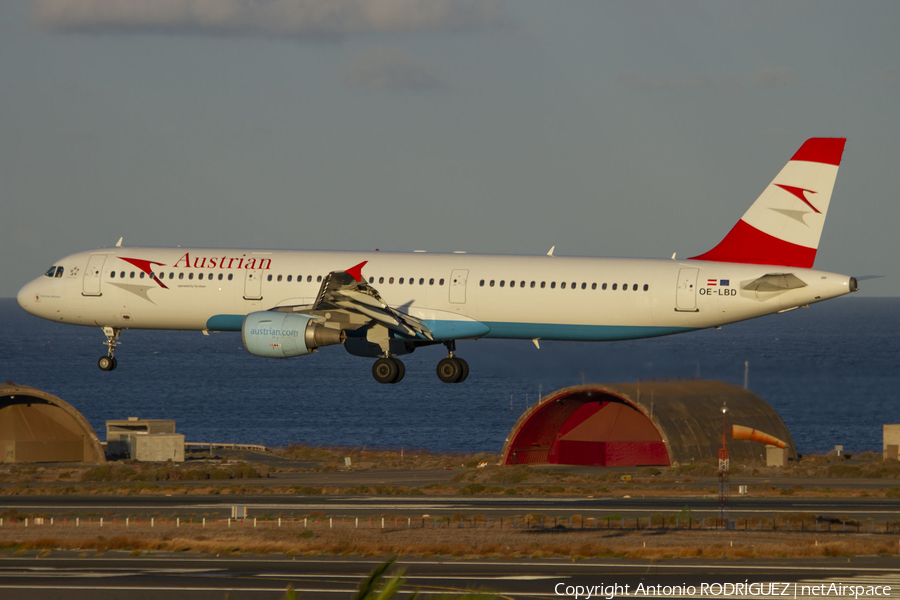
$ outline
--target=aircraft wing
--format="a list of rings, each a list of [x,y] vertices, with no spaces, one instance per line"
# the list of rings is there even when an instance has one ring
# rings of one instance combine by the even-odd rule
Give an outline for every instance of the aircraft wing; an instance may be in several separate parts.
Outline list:
[[[344,271],[335,271],[328,274],[323,281],[313,305],[302,308],[307,311],[323,312],[330,311],[355,313],[399,333],[413,337],[421,337],[433,341],[432,331],[420,320],[391,308],[380,296],[376,289],[368,284],[360,272],[367,260]],[[295,310],[300,307],[291,307]]]

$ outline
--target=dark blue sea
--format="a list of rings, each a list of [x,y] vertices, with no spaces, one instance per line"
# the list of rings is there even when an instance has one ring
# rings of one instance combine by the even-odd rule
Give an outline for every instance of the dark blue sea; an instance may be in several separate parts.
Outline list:
[[[425,348],[403,358],[408,372],[399,385],[379,385],[371,378],[371,360],[352,357],[340,347],[326,347],[314,355],[284,360],[259,359],[244,351],[239,333],[125,331],[117,353],[118,369],[102,373],[95,364],[105,349],[100,329],[57,324],[39,319],[20,310],[14,299],[0,299],[0,379],[37,387],[67,400],[85,415],[103,440],[106,420],[129,417],[174,419],[188,441],[238,442],[280,446],[295,442],[307,444],[429,449],[436,451],[499,451],[514,422],[539,393],[583,382],[627,382],[643,379],[690,379],[698,376],[743,385],[745,361],[749,361],[749,388],[769,402],[787,423],[800,453],[825,451],[840,443],[851,452],[881,448],[882,423],[900,423],[900,298],[868,298],[851,296],[792,311],[711,330],[646,340],[606,343],[542,342],[540,351],[529,341],[474,341],[458,343],[458,353],[470,363],[471,375],[462,385],[441,384],[434,373],[437,361],[446,353],[442,347]]]

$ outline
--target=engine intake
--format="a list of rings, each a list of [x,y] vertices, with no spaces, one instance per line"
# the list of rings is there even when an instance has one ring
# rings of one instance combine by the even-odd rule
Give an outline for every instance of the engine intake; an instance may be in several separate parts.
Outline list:
[[[242,322],[242,341],[248,352],[256,356],[272,358],[287,358],[313,353],[319,347],[331,345],[342,344],[347,337],[344,331],[327,327],[309,315],[268,311],[249,313]]]

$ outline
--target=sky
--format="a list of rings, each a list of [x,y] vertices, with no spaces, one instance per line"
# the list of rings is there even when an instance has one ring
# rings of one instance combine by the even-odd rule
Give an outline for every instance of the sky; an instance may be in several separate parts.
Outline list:
[[[848,137],[815,267],[851,275],[887,275],[860,285],[865,296],[898,296],[897,247],[900,201],[895,183],[900,155],[900,2],[803,2],[400,0],[7,0],[0,2],[0,244],[0,297],[9,297],[67,253],[114,245],[123,236],[125,245],[473,252],[555,255],[685,257],[700,254],[718,243],[805,140],[811,137]]]

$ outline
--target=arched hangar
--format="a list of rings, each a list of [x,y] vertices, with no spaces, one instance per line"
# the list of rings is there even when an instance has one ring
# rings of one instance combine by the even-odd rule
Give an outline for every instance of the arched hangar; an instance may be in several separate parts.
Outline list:
[[[717,459],[723,436],[723,402],[728,406],[726,447],[732,461],[765,460],[765,445],[752,441],[731,439],[731,426],[737,424],[763,431],[786,442],[789,459],[798,457],[789,431],[780,417],[762,398],[738,386],[711,380],[695,380],[581,385],[561,389],[545,396],[522,415],[511,430],[502,451],[502,464],[563,464],[617,466],[674,466],[711,458]]]
[[[105,463],[105,454],[98,438],[88,421],[74,407],[57,397],[32,387],[6,383],[0,385],[0,463],[53,462],[74,462]]]

